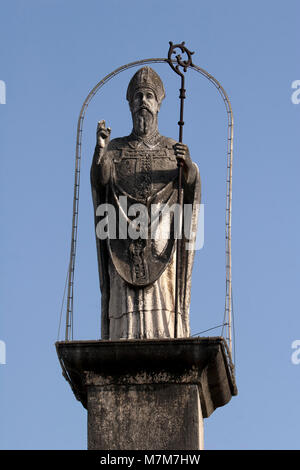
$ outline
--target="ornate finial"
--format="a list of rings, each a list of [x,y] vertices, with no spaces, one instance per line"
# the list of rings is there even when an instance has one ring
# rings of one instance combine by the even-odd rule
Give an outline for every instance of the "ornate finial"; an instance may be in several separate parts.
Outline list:
[[[179,67],[182,67],[184,72],[186,72],[188,67],[193,65],[192,61],[192,57],[191,56],[195,53],[188,50],[185,46],[185,42],[183,42],[179,44],[174,44],[171,41],[169,42],[170,46],[168,53],[168,62],[171,67],[176,73],[182,77],[183,77],[183,73],[180,71]],[[179,48],[183,54],[187,54],[187,60],[183,60],[181,54],[174,55],[177,61],[177,65],[175,67],[173,63],[174,58],[172,58],[172,54],[176,54],[176,49]]]

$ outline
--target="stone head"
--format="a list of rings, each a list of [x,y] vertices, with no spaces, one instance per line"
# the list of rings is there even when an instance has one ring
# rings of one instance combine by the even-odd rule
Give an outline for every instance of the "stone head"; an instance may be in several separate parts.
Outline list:
[[[157,125],[157,115],[159,111],[161,103],[165,96],[165,91],[162,81],[157,73],[149,67],[143,67],[137,71],[130,81],[128,86],[126,98],[128,100],[133,120],[134,128],[137,133],[145,133],[146,128],[150,129]]]

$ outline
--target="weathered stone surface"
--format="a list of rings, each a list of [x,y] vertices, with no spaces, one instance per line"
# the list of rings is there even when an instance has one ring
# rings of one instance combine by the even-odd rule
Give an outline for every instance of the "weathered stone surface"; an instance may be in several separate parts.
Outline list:
[[[148,340],[106,341],[83,341],[57,342],[56,347],[65,378],[68,380],[76,397],[88,409],[88,433],[89,449],[202,449],[203,433],[203,418],[207,417],[218,407],[225,405],[237,391],[231,362],[224,339],[218,338],[199,338]]]
[[[137,450],[157,449],[155,450],[196,449],[203,449],[203,422],[199,397],[198,385],[188,384],[155,384],[151,385],[90,386],[88,390],[88,449],[100,449],[115,450],[120,449]]]

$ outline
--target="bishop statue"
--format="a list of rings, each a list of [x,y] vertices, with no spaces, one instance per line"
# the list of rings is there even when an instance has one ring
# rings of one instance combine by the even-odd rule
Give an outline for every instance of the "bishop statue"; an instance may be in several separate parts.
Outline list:
[[[96,239],[101,295],[101,339],[119,340],[125,339],[174,338],[175,300],[178,295],[177,337],[190,337],[189,314],[191,291],[191,279],[194,256],[193,244],[195,231],[200,201],[201,186],[198,167],[191,159],[188,147],[160,134],[158,128],[158,114],[165,95],[164,85],[158,74],[151,67],[143,67],[136,72],[129,82],[126,96],[132,116],[132,131],[130,135],[110,140],[111,129],[103,121],[99,121],[97,129],[97,140],[91,168],[91,183],[95,217]],[[162,216],[163,212],[177,204],[178,198],[178,161],[183,163],[183,205],[192,209],[177,218],[174,211],[169,211],[168,218]],[[105,218],[107,225],[106,237],[97,230]],[[176,284],[176,256],[180,257],[179,282]],[[185,229],[178,232],[178,218]]]

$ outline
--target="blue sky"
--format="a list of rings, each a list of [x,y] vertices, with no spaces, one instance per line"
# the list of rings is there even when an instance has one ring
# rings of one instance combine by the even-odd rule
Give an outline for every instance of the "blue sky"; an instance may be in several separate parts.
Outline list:
[[[6,104],[0,104],[1,134],[0,142],[1,272],[1,302],[0,339],[6,343],[7,363],[0,366],[0,449],[86,449],[86,412],[76,400],[61,373],[54,346],[56,340],[70,245],[76,127],[80,108],[87,94],[99,80],[121,65],[140,59],[167,56],[169,41],[186,43],[195,53],[194,62],[217,78],[230,96],[235,120],[232,238],[233,288],[236,339],[236,372],[239,395],[205,421],[205,449],[298,449],[300,366],[292,363],[292,342],[300,338],[299,305],[299,128],[300,106],[292,103],[292,81],[300,80],[299,59],[299,2],[243,1],[157,0],[95,1],[22,0],[2,3],[0,39],[1,56],[0,79],[6,83]],[[188,71],[184,139],[200,169],[205,207],[205,245],[195,258],[191,310],[192,334],[220,324],[223,318],[225,287],[224,227],[225,203],[226,112],[222,99],[206,79]],[[112,138],[131,132],[130,115],[125,97],[127,84],[132,74],[132,70],[123,73],[105,86],[89,106],[84,125],[78,244],[75,281],[74,339],[98,339],[100,332],[100,303],[89,177],[97,121],[104,118],[112,129]],[[177,138],[178,79],[163,63],[154,68],[164,79],[167,95],[161,109],[159,125],[162,134]]]

